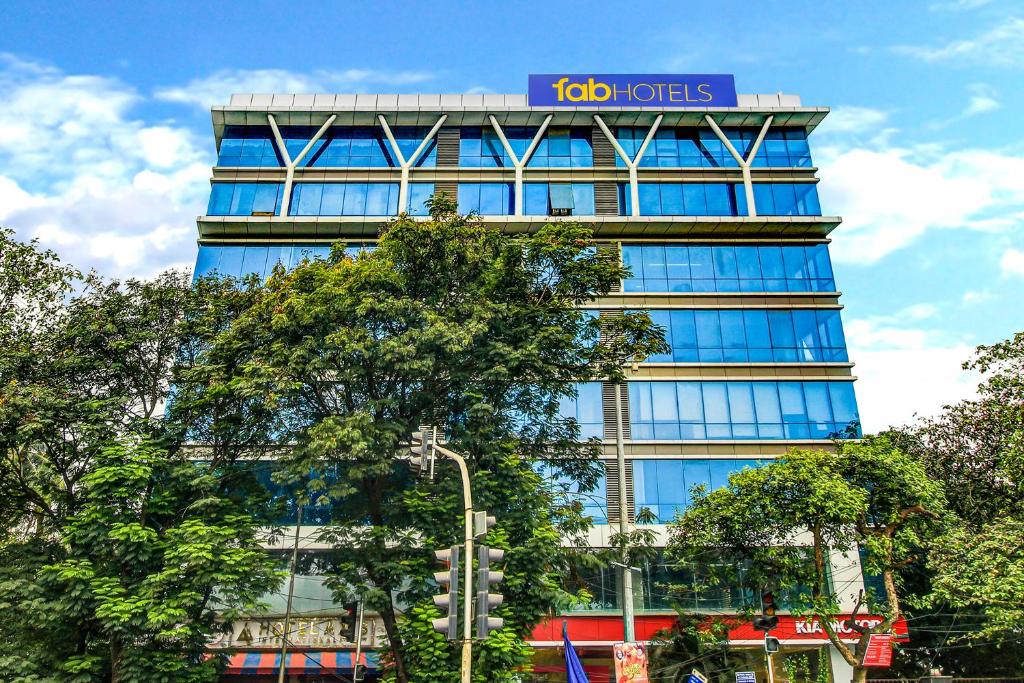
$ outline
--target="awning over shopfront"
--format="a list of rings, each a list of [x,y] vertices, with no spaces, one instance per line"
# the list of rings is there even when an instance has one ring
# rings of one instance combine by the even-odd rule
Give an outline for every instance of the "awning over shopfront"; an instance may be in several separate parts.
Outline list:
[[[286,672],[290,674],[318,674],[331,673],[350,674],[354,664],[354,653],[342,651],[297,651],[288,653],[286,663]],[[281,662],[279,652],[260,651],[238,652],[230,656],[229,664],[224,673],[228,675],[256,675],[277,673]],[[372,670],[377,669],[378,661],[376,653],[363,653],[360,657],[360,662],[364,668]]]

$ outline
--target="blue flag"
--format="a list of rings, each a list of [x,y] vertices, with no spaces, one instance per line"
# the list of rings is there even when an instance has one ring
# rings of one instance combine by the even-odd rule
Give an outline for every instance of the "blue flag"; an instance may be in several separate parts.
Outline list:
[[[563,621],[563,639],[564,643],[567,678],[568,683],[589,683],[589,680],[577,655],[569,638],[567,631],[567,623]]]

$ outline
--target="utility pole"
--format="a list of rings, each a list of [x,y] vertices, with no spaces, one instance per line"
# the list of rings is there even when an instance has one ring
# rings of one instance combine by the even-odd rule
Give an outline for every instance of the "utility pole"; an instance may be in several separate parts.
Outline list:
[[[617,466],[619,489],[619,531],[623,543],[621,555],[622,569],[622,608],[624,627],[624,642],[635,642],[635,622],[633,598],[632,572],[629,565],[628,548],[629,520],[626,467],[623,431],[623,416],[621,392],[623,386],[621,382],[616,382],[614,386],[615,390],[616,441]]]
[[[284,683],[286,670],[287,650],[294,590],[301,527],[302,523],[303,510],[302,501],[297,498],[298,508],[292,555],[290,566],[290,575],[283,628],[279,671],[278,676],[278,683]]]

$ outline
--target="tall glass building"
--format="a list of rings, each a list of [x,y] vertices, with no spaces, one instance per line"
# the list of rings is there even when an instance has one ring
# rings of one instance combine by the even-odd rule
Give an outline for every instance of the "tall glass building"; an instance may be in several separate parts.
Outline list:
[[[660,539],[665,539],[665,523],[688,505],[692,486],[719,487],[733,471],[766,463],[794,446],[832,448],[834,439],[860,435],[853,373],[844,338],[840,300],[829,257],[829,235],[841,222],[820,205],[808,139],[829,110],[805,105],[794,95],[738,95],[736,107],[530,107],[526,95],[244,95],[212,110],[217,155],[207,213],[198,218],[199,244],[196,275],[263,273],[327,251],[332,240],[371,244],[383,224],[402,211],[421,217],[427,197],[441,191],[458,198],[459,208],[513,233],[531,231],[550,221],[571,220],[591,224],[599,240],[618,250],[632,274],[613,292],[590,306],[602,318],[644,308],[665,330],[670,350],[633,367],[621,392],[622,424],[617,424],[614,385],[581,385],[578,400],[564,402],[564,412],[577,418],[585,435],[603,438],[606,476],[598,490],[577,492],[595,523],[590,540],[595,547],[607,545],[623,514],[631,521],[645,508],[653,514]],[[537,628],[531,639],[538,649],[534,681],[565,680],[557,651],[564,619],[589,671],[608,673],[611,644],[623,640],[618,573],[610,569],[575,578],[593,596],[592,603]],[[634,590],[639,640],[675,621],[674,603],[699,612],[732,613],[757,587],[736,584],[668,598],[665,585],[699,578],[709,567],[672,568],[657,560],[643,566]],[[318,680],[326,668],[348,674],[355,645],[340,637],[337,608],[313,571],[298,580],[295,604],[301,626],[288,670]],[[283,600],[266,616],[241,621],[216,647],[238,647],[230,672],[237,681],[275,672],[275,625]],[[830,560],[833,587],[848,607],[864,583],[857,557],[835,554]],[[784,617],[783,648],[821,648],[828,640],[811,621]],[[740,628],[729,636],[737,646],[750,646],[752,668],[762,661],[760,633]],[[371,672],[381,633],[370,614],[362,638]],[[832,656],[836,681],[846,677],[840,657]],[[626,460],[625,482],[617,478],[619,449]],[[628,505],[618,505],[623,486]]]

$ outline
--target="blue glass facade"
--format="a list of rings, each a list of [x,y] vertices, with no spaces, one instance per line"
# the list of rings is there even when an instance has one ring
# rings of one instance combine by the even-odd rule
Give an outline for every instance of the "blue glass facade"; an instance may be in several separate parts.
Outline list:
[[[398,213],[399,183],[325,183],[305,182],[294,184],[289,210],[290,216],[392,216]]]
[[[603,438],[604,434],[604,428],[602,402],[602,385],[594,381],[577,385],[577,396],[564,398],[560,402],[559,410],[562,417],[575,419],[579,426],[582,439]]]
[[[700,485],[708,492],[726,486],[730,475],[743,469],[761,466],[766,461],[755,459],[717,459],[695,458],[691,459],[637,459],[633,461],[634,508],[636,513],[645,508],[651,511],[659,523],[667,523],[674,519],[677,512],[682,512],[691,504],[692,498],[691,490]]]
[[[747,246],[680,244],[654,244],[634,245],[622,245],[623,262],[633,275],[625,280],[623,290],[629,292],[831,292],[836,290],[827,245],[783,245]]]
[[[786,310],[747,309],[739,310],[681,310],[648,310],[653,321],[664,329],[670,353],[649,356],[646,362],[711,363],[745,363],[844,362],[848,359],[839,310]]]
[[[685,167],[706,168],[739,167],[733,156],[710,128],[666,128],[658,129],[640,162],[639,167]],[[808,167],[812,165],[805,132],[801,129],[768,130],[751,166],[756,167]],[[634,159],[647,134],[648,128],[620,127],[616,129],[616,139],[629,157]],[[738,153],[746,160],[759,133],[758,129],[724,128],[723,132]],[[624,160],[617,156],[616,162],[618,166],[625,166]]]
[[[640,216],[744,216],[748,214],[746,195],[741,183],[681,183],[664,182],[660,183],[638,183]],[[815,185],[808,183],[754,183],[753,188],[757,214],[765,216],[821,216],[821,211]],[[619,183],[619,215],[629,215],[632,191],[629,184]]]
[[[726,382],[670,381],[648,382],[629,382],[630,427],[633,440],[731,440],[826,439],[859,434],[859,419],[851,382],[792,381],[730,381]]]
[[[381,127],[369,127],[333,126],[318,140],[299,163],[299,168],[356,167],[399,167]],[[229,126],[225,128],[218,156],[218,166],[233,167],[284,167],[283,160],[277,150],[276,142],[270,126]],[[281,135],[290,158],[295,159],[318,131],[317,127],[286,126],[281,128]],[[405,158],[409,158],[429,132],[427,127],[396,127],[391,130],[398,146]],[[416,167],[431,167],[436,165],[436,141],[432,139],[416,161]]]
[[[287,270],[296,266],[305,259],[325,258],[329,255],[331,246],[327,244],[289,244],[264,244],[200,245],[194,274],[195,278],[216,274],[222,277],[242,278],[251,274],[259,275],[263,279],[269,278],[275,266],[279,263]],[[345,248],[348,254],[354,256],[364,249],[371,249],[373,245],[356,245]]]
[[[458,211],[463,214],[476,213],[483,215],[511,215],[514,211],[514,186],[509,183],[459,183],[457,191]]]
[[[551,188],[568,187],[573,200],[572,215],[592,216],[595,212],[594,183],[525,183],[523,195],[524,199],[523,214],[528,215],[552,215]]]
[[[593,167],[593,156],[590,128],[548,128],[527,163],[527,168],[544,168]],[[513,164],[496,132],[490,127],[467,127],[460,130],[460,143],[459,166],[467,168],[490,167],[512,168]],[[536,133],[537,128],[507,127],[503,129],[507,141],[518,159],[522,159]]]
[[[259,182],[251,183],[238,183],[216,182],[212,184],[210,199],[206,215],[215,216],[234,216],[279,215],[283,194],[283,184]]]

